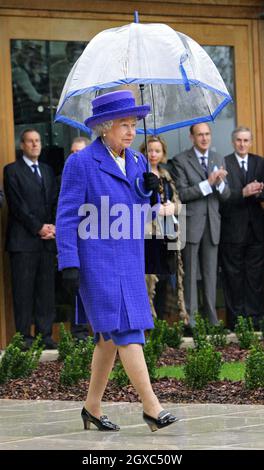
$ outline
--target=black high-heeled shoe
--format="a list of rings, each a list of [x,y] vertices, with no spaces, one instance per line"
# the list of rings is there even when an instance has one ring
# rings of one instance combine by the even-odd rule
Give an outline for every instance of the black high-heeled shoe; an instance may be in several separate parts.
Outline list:
[[[148,415],[144,412],[143,413],[143,418],[144,420],[151,430],[153,432],[170,425],[171,424],[179,420],[179,418],[178,418],[167,411],[166,410],[162,410],[156,419]]]
[[[109,421],[109,419],[104,415],[99,418],[99,419],[90,414],[87,410],[83,407],[81,414],[81,416],[83,420],[84,428],[85,430],[89,430],[90,428],[91,423],[95,425],[98,429],[100,431],[117,431],[121,430],[119,426]]]

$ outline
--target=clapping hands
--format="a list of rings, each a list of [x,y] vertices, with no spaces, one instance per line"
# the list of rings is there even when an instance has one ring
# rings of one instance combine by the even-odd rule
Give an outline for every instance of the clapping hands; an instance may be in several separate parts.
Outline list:
[[[217,185],[221,184],[222,180],[223,182],[228,173],[227,172],[224,168],[225,167],[221,166],[220,169],[218,169],[210,173],[210,174],[208,177],[208,181],[211,186]]]
[[[263,190],[264,186],[263,182],[259,182],[255,180],[254,182],[249,183],[242,189],[243,197],[258,196],[260,195]]]

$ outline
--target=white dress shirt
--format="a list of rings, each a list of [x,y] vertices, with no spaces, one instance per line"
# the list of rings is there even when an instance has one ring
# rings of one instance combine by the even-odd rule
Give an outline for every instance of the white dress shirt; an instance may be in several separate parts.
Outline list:
[[[207,178],[205,180],[199,183],[199,186],[201,191],[204,196],[206,196],[212,193],[214,191],[213,190]],[[193,147],[196,155],[200,165],[202,161],[201,158],[202,156],[206,165],[209,171],[208,164],[209,153],[208,149],[203,155],[196,147]],[[218,185],[216,185],[216,189],[220,192],[221,195],[224,190],[225,186],[225,182],[223,181]],[[218,169],[216,166],[213,170],[214,171]]]
[[[38,161],[36,161],[34,162],[24,155],[22,156],[24,157],[22,157],[25,162],[30,168],[33,174],[35,172],[34,168],[31,166],[36,165],[37,167],[37,171],[40,177],[42,176],[40,170]]]
[[[247,170],[248,172],[248,154],[243,158],[241,158],[235,151],[235,155],[237,160],[240,167],[241,168],[243,168],[242,162],[245,162],[244,167],[246,172]]]

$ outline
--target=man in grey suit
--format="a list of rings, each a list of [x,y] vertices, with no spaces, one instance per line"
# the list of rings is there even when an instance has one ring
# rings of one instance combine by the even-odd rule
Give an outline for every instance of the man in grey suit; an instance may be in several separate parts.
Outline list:
[[[183,251],[183,258],[185,274],[184,283],[186,307],[190,317],[190,328],[195,324],[194,315],[198,310],[197,281],[198,259],[202,281],[204,313],[208,317],[210,324],[217,324],[218,322],[215,306],[216,300],[217,262],[220,229],[219,200],[224,201],[229,197],[230,192],[225,180],[227,173],[224,167],[224,162],[222,157],[209,149],[211,142],[211,131],[207,122],[190,126],[190,138],[193,144],[192,148],[177,155],[170,161],[170,170],[175,180],[177,189],[182,203],[186,204],[186,246]]]

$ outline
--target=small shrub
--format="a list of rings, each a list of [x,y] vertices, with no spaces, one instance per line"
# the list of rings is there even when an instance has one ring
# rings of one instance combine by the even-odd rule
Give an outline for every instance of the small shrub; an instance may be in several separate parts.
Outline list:
[[[184,324],[182,320],[178,322],[174,322],[172,326],[167,328],[166,332],[165,333],[165,338],[164,340],[167,345],[168,346],[177,349],[179,348],[182,342],[183,332],[184,328]]]
[[[75,346],[75,342],[70,332],[65,329],[65,325],[62,323],[60,323],[60,328],[59,333],[60,337],[58,345],[58,360],[63,361],[65,360],[67,356],[72,354],[73,351]]]
[[[150,378],[150,380],[155,380],[157,377],[157,362],[158,358],[155,351],[155,348],[153,348],[153,344],[151,341],[147,341],[144,347],[144,354],[149,374]]]
[[[225,347],[227,343],[227,331],[222,320],[220,320],[218,325],[209,325],[208,330],[209,336],[210,334],[209,342],[215,347]]]
[[[264,388],[264,350],[260,343],[258,343],[251,348],[250,353],[246,360],[245,380],[245,384],[246,388],[251,389],[255,389],[260,387]]]
[[[73,342],[73,346],[71,346],[70,353],[65,356],[63,368],[61,372],[60,379],[61,383],[65,385],[72,385],[77,383],[81,379],[85,379],[89,378],[90,374],[90,366],[92,359],[94,348],[94,343],[92,337],[88,337],[85,341]]]
[[[235,326],[235,332],[239,342],[239,345],[241,349],[248,349],[258,341],[257,336],[254,332],[253,322],[251,317],[246,317],[238,316],[238,320]]]
[[[94,337],[88,336],[86,340],[82,340],[78,342],[75,346],[75,350],[77,350],[81,358],[81,367],[83,371],[83,378],[88,378],[90,375],[90,367],[92,360],[94,350],[95,346],[93,338]]]
[[[115,365],[115,366],[112,373],[112,380],[115,381],[118,386],[122,388],[123,387],[127,386],[129,383],[129,379],[125,371],[121,362],[119,360]]]
[[[195,319],[195,325],[193,328],[193,338],[195,346],[195,347],[199,349],[207,340],[207,327],[206,322],[201,316],[199,313],[196,313],[194,317]]]
[[[259,322],[259,328],[262,334],[262,339],[264,339],[264,319],[262,318]]]
[[[187,359],[186,363],[184,367],[185,376],[185,380],[188,386],[194,389],[199,389],[204,387],[208,382],[212,381],[219,380],[220,375],[221,363],[221,354],[215,351],[212,345],[205,341],[199,343],[199,348],[195,349],[188,349]]]
[[[38,335],[34,341],[31,347],[28,351],[22,351],[23,346],[24,342],[23,337],[20,333],[16,333],[13,338],[11,342],[7,347],[4,354],[0,364],[0,383],[4,383],[8,381],[8,380],[30,376],[33,371],[37,368],[41,354],[43,350],[43,346],[41,346],[41,335]]]
[[[160,357],[166,346],[166,338],[168,334],[168,325],[166,321],[165,320],[155,319],[154,322],[154,329],[151,330],[149,336],[149,340],[152,344],[152,349],[158,359]]]
[[[60,376],[60,381],[63,385],[67,385],[70,386],[77,383],[83,376],[82,364],[82,360],[77,350],[73,350],[71,354],[72,355],[67,355],[64,361],[63,369],[62,370]]]

